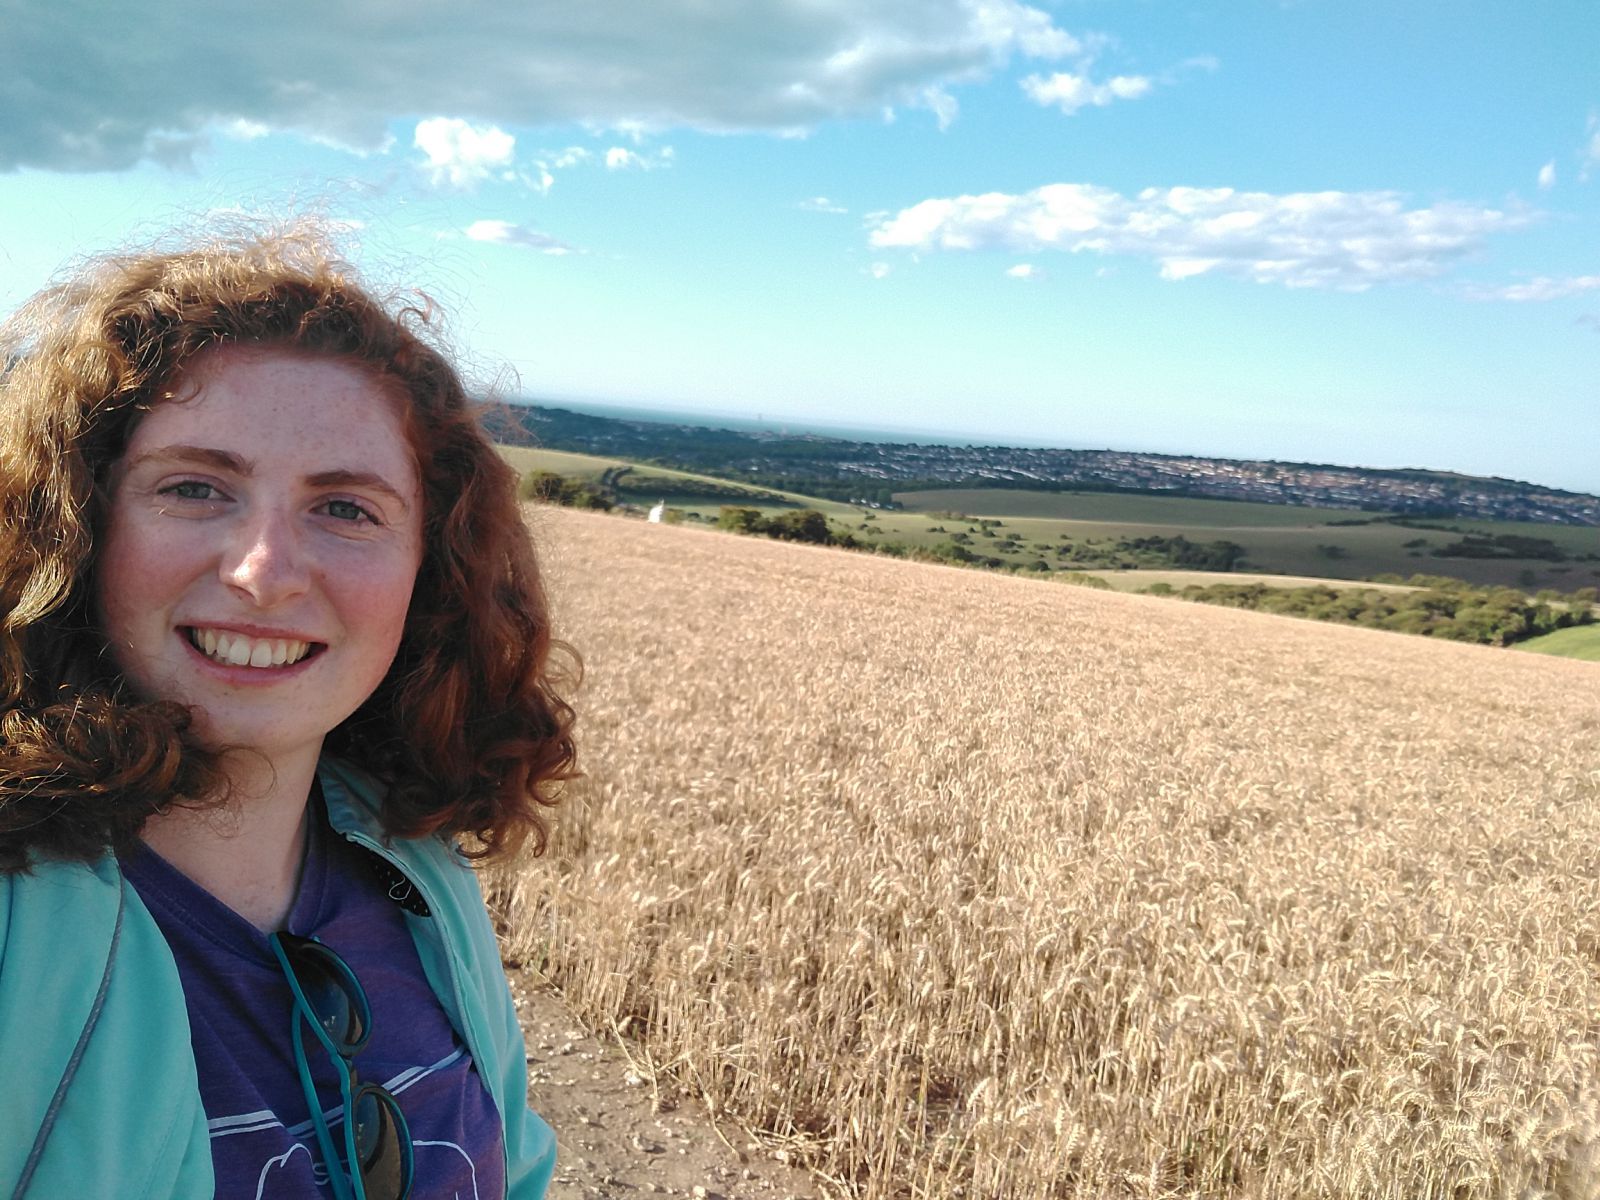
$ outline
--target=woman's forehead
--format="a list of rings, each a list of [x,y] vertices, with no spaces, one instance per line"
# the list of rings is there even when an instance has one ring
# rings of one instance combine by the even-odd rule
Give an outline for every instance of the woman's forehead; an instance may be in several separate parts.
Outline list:
[[[164,399],[146,412],[130,435],[125,454],[133,460],[167,445],[213,449],[252,460],[300,460],[308,470],[331,459],[369,463],[417,487],[416,451],[409,435],[409,402],[397,386],[360,363],[344,358],[263,347],[227,347],[205,352],[174,380]]]

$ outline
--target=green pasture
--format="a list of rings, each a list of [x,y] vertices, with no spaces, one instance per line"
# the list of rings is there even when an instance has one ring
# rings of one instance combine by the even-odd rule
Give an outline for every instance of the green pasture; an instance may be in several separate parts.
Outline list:
[[[1217,572],[1182,570],[1139,569],[1133,570],[1101,570],[1094,571],[1115,590],[1126,592],[1139,592],[1157,583],[1164,583],[1178,590],[1188,586],[1208,587],[1217,584],[1245,585],[1259,583],[1272,587],[1293,588],[1324,586],[1347,588],[1353,586],[1349,580],[1324,577],[1298,576],[1244,572]],[[1359,587],[1382,591],[1407,592],[1417,590],[1407,585],[1362,583]]]
[[[616,483],[622,501],[644,508],[661,501],[695,521],[715,522],[722,506],[734,504],[772,513],[803,507],[820,510],[842,531],[870,545],[893,541],[926,550],[964,533],[968,551],[1020,568],[1042,559],[1054,570],[1067,566],[1054,552],[1065,543],[1109,546],[1120,540],[1151,536],[1184,537],[1192,542],[1233,541],[1245,547],[1246,560],[1239,572],[1121,571],[1098,565],[1083,565],[1126,591],[1163,580],[1181,588],[1187,583],[1264,581],[1287,587],[1361,580],[1376,574],[1436,574],[1480,584],[1567,591],[1600,584],[1600,562],[1549,563],[1542,560],[1435,558],[1427,550],[1459,539],[1460,533],[1385,524],[1340,525],[1369,516],[1358,512],[1179,497],[1107,493],[1064,493],[1001,489],[956,489],[899,494],[902,502],[917,508],[878,510],[610,458],[539,449],[501,447],[501,452],[520,473],[540,469],[597,482],[609,469],[630,468]],[[1600,528],[1446,519],[1437,523],[1484,534],[1517,534],[1547,539],[1571,554],[1600,554]],[[936,516],[936,512],[960,512],[968,519]]]
[[[1051,518],[1085,522],[1162,526],[1235,527],[1290,527],[1323,524],[1332,519],[1362,518],[1367,515],[1343,510],[1303,508],[1269,504],[1173,496],[1087,492],[1055,492],[997,488],[993,489],[947,489],[896,493],[894,498],[908,508],[925,512],[952,511],[990,517],[1022,517]]]
[[[1514,649],[1591,661],[1600,661],[1600,625],[1588,625],[1559,630],[1549,634],[1514,644]]]
[[[539,469],[594,483],[609,471],[626,469],[615,486],[619,496],[626,503],[648,506],[661,501],[688,511],[707,512],[713,520],[722,504],[764,505],[775,509],[820,505],[809,498],[785,494],[668,468],[634,464],[618,459],[537,448],[498,446],[501,455],[522,475]],[[785,503],[774,502],[769,497],[775,494],[784,497]]]
[[[628,465],[618,460],[582,454],[524,447],[498,445],[497,449],[503,458],[521,475],[536,470],[547,470],[572,478],[595,482],[608,469]]]
[[[1230,540],[1246,547],[1244,572],[1354,581],[1385,573],[1446,575],[1476,584],[1568,591],[1600,584],[1600,562],[1552,562],[1524,559],[1435,558],[1427,551],[1459,539],[1460,533],[1387,524],[1342,525],[1335,522],[1365,519],[1369,514],[1345,510],[1306,508],[1190,498],[1104,493],[1060,493],[1002,489],[972,489],[901,493],[898,498],[928,511],[957,511],[1003,521],[1003,530],[1036,541],[1052,541],[1064,534],[1076,541],[1111,541],[1149,536],[1184,537],[1194,542]],[[1521,535],[1548,539],[1569,554],[1600,554],[1600,528],[1448,518],[1437,522],[1466,532]],[[924,516],[929,524],[956,527],[951,521]],[[902,518],[915,516],[908,508],[892,515]]]

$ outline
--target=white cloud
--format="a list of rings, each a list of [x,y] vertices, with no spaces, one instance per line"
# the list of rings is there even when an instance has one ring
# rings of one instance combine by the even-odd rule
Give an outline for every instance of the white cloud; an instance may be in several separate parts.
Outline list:
[[[921,97],[922,106],[934,113],[939,130],[944,131],[953,123],[959,112],[959,104],[946,88],[936,86],[925,89]]]
[[[444,113],[485,129],[514,130],[578,123],[609,129],[795,132],[828,121],[911,107],[952,118],[958,88],[990,78],[1017,58],[1046,62],[1092,52],[1093,41],[1058,28],[1046,8],[1010,0],[764,0],[759,4],[708,3],[704,0],[588,0],[583,4],[530,4],[520,0],[488,0],[452,9],[448,20],[424,0],[347,0],[319,7],[316,21],[285,20],[279,7],[173,0],[143,6],[136,21],[111,21],[97,5],[49,0],[7,0],[0,91],[0,169],[112,170],[129,168],[163,146],[238,120],[363,151],[383,147],[394,123],[420,113]]]
[[[799,202],[798,207],[806,211],[833,214],[847,214],[848,209],[833,202],[826,196],[817,196]]]
[[[1034,264],[1026,263],[1020,263],[1009,268],[1004,272],[1007,276],[1021,280],[1033,280],[1042,279],[1046,273]]]
[[[1471,299],[1486,300],[1501,300],[1515,302],[1539,302],[1561,299],[1600,289],[1600,275],[1558,278],[1539,276],[1522,283],[1496,287],[1471,286],[1466,293]]]
[[[591,152],[586,148],[579,146],[569,146],[553,156],[549,165],[557,169],[566,169],[587,161],[592,158]]]
[[[889,263],[881,262],[874,262],[866,269],[866,273],[875,279],[882,279],[886,277],[890,274],[892,269]]]
[[[270,132],[269,127],[259,122],[238,118],[221,123],[221,130],[226,136],[239,141],[254,141],[267,136]]]
[[[641,153],[619,146],[612,146],[606,150],[603,161],[608,170],[638,169],[649,170],[672,165],[675,155],[673,148],[668,146],[654,153]]]
[[[1048,74],[1030,73],[1018,83],[1029,98],[1042,107],[1054,106],[1069,117],[1085,107],[1105,107],[1117,101],[1138,99],[1148,95],[1157,85],[1170,86],[1178,83],[1184,74],[1197,71],[1215,72],[1221,65],[1215,56],[1207,54],[1190,57],[1156,76],[1121,74],[1098,80],[1091,77],[1089,71],[1098,55],[1113,43],[1108,38],[1096,37],[1079,42],[1075,53],[1076,69]]]
[[[1392,192],[1261,193],[1222,188],[1148,188],[1131,197],[1091,184],[1061,183],[1020,194],[993,193],[926,200],[877,221],[869,234],[873,248],[976,250],[1030,253],[1042,250],[1142,257],[1157,262],[1163,279],[1178,280],[1214,272],[1293,287],[1318,287],[1359,291],[1378,283],[1432,278],[1478,248],[1486,235],[1527,225],[1531,216],[1447,202],[1407,210],[1401,196]]]
[[[456,187],[468,187],[505,170],[511,166],[516,138],[495,126],[478,127],[458,118],[435,117],[419,122],[415,128],[414,143],[427,157],[427,170],[435,183],[447,182]]]
[[[536,160],[533,165],[532,172],[517,172],[516,177],[526,186],[542,195],[548,194],[553,186],[555,180],[548,164],[541,160]]]
[[[1102,83],[1094,83],[1085,76],[1068,73],[1056,73],[1046,77],[1035,74],[1025,77],[1020,85],[1029,98],[1041,106],[1053,105],[1069,116],[1086,106],[1105,107],[1117,100],[1135,99],[1147,95],[1153,85],[1147,76],[1115,76]]]
[[[474,222],[463,231],[470,240],[497,244],[521,246],[549,255],[564,255],[574,252],[573,247],[549,235],[526,226],[516,224],[503,220],[483,219]]]
[[[1548,190],[1553,187],[1556,182],[1556,165],[1554,160],[1550,160],[1540,168],[1537,178],[1538,185],[1541,190]]]

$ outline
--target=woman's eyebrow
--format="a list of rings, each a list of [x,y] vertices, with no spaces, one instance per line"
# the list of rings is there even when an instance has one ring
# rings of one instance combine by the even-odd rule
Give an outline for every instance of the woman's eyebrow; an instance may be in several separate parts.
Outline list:
[[[219,449],[183,444],[177,444],[157,448],[143,453],[129,463],[129,467],[137,466],[150,461],[166,460],[196,464],[245,475],[253,473],[253,463],[239,455]]]
[[[335,469],[314,474],[307,477],[307,482],[315,487],[346,487],[361,488],[382,493],[391,498],[405,511],[409,512],[411,506],[401,492],[378,474],[346,469]]]
[[[237,454],[216,448],[180,444],[159,447],[140,455],[129,463],[130,468],[155,460],[207,466],[245,476],[253,474],[254,462]],[[304,481],[312,487],[342,487],[363,488],[380,493],[392,499],[408,514],[412,506],[401,492],[379,474],[345,468],[336,468],[307,476]]]

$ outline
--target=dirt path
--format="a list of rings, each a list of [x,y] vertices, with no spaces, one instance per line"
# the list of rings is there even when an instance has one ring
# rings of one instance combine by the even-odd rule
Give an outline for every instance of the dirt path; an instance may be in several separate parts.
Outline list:
[[[534,974],[510,969],[509,977],[527,1042],[532,1105],[557,1133],[558,1163],[550,1200],[610,1200],[652,1195],[693,1197],[697,1200],[819,1200],[823,1194],[806,1173],[782,1163],[730,1127],[718,1132],[701,1105],[688,1100],[663,1100],[657,1112],[655,1090],[634,1069],[622,1049],[589,1036]]]

